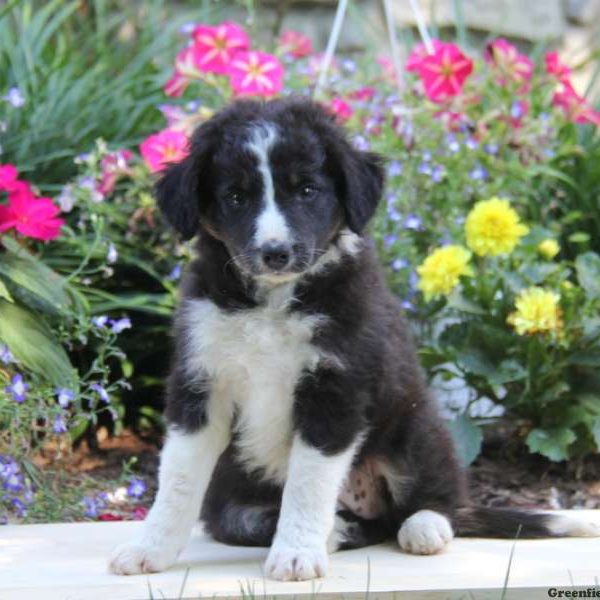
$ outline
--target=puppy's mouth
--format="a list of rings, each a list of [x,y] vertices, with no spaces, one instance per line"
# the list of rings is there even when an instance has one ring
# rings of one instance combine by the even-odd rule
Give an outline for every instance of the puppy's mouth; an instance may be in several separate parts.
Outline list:
[[[301,244],[273,244],[266,244],[259,248],[255,248],[248,252],[235,256],[233,260],[238,268],[246,275],[271,283],[284,283],[295,279],[303,275],[314,263],[314,252],[307,249]]]

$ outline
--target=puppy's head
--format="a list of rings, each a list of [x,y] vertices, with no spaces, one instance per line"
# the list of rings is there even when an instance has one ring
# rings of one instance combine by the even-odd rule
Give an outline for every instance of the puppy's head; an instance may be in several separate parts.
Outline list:
[[[305,100],[274,100],[266,103],[245,101],[233,104],[199,127],[192,137],[189,156],[181,162],[170,166],[157,185],[158,204],[171,225],[187,240],[200,231],[219,239],[226,247],[236,265],[249,276],[277,280],[300,274],[314,264],[346,226],[359,235],[376,209],[383,187],[383,172],[378,155],[358,151],[349,144],[343,132],[319,105]]]

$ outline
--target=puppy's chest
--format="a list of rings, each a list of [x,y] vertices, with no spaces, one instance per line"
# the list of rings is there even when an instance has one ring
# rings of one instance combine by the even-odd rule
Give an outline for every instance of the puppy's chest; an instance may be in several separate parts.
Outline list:
[[[192,301],[186,308],[186,318],[190,337],[187,350],[187,366],[190,376],[208,377],[211,383],[212,401],[228,404],[235,415],[236,443],[240,459],[250,468],[263,469],[267,477],[280,481],[284,480],[292,437],[294,389],[305,370],[315,370],[320,358],[319,350],[310,343],[316,327],[323,321],[323,317],[303,315],[280,309],[260,308],[226,314],[208,301]]]

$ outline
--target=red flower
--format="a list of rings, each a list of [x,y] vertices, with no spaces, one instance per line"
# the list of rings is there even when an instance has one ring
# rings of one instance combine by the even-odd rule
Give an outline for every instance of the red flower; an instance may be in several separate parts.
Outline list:
[[[545,54],[545,64],[547,73],[555,77],[560,83],[569,83],[571,72],[571,70],[568,66],[561,62],[560,58],[557,52],[549,52]]]
[[[430,100],[437,103],[442,103],[448,99],[461,93],[464,83],[473,69],[473,61],[464,55],[458,46],[454,44],[440,42],[433,54],[424,56],[416,67],[425,89],[425,93]]]
[[[329,101],[327,107],[331,113],[332,113],[342,122],[346,121],[352,117],[354,112],[350,105],[341,98],[337,97]]]
[[[178,162],[187,156],[188,150],[188,141],[187,137],[183,132],[170,129],[165,129],[146,138],[140,146],[140,151],[144,160],[152,172],[156,172],[160,171],[170,163]]]
[[[134,520],[144,520],[146,517],[149,511],[148,510],[145,506],[136,506],[132,511],[132,516]]]
[[[376,93],[376,89],[374,87],[366,86],[358,89],[349,94],[349,97],[354,100],[363,101],[370,101],[374,97]]]
[[[120,514],[110,512],[106,512],[99,515],[98,516],[98,520],[101,521],[120,521],[124,520],[123,516],[119,515]]]
[[[283,81],[284,69],[278,59],[272,55],[257,51],[239,52],[232,61],[229,72],[232,87],[236,96],[248,95],[269,97],[279,93],[283,87]]]
[[[310,38],[301,32],[288,30],[282,33],[278,41],[279,46],[283,52],[296,58],[300,58],[311,54],[313,51],[312,43]]]
[[[525,91],[527,85],[532,78],[534,65],[532,60],[525,55],[519,53],[517,47],[502,38],[499,38],[487,44],[484,54],[485,60],[499,71],[500,76],[497,81],[502,85],[506,85],[511,82],[519,84],[523,87],[518,91]]]
[[[0,191],[6,191],[11,192],[17,182],[18,170],[14,165],[10,164],[6,164],[4,165],[0,165]]]
[[[555,92],[552,100],[553,106],[562,108],[569,119],[575,123],[600,125],[600,112],[593,109],[585,99],[579,95],[569,83],[563,83],[560,89]]]
[[[14,228],[21,234],[28,237],[45,241],[52,240],[59,236],[64,220],[56,217],[60,211],[50,198],[36,198],[27,184],[9,195],[9,201],[7,205],[0,206],[0,233]]]
[[[197,59],[197,66],[201,71],[222,74],[228,74],[231,63],[234,57],[239,51],[246,50],[250,47],[250,39],[246,32],[239,25],[229,22],[225,22],[217,26],[201,25],[195,28],[192,35],[194,40],[194,48]]]

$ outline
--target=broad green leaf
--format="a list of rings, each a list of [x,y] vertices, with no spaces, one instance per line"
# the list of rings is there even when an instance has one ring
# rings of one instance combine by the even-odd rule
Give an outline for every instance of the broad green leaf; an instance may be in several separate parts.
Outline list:
[[[589,242],[590,238],[590,236],[588,233],[579,231],[581,232],[576,232],[572,234],[568,237],[568,240],[573,243],[585,243]]]
[[[64,349],[55,338],[50,330],[40,317],[36,317],[32,313],[16,304],[0,299],[0,340],[7,345],[18,361],[53,385],[68,387],[74,390],[77,386],[77,376]]]
[[[485,315],[486,311],[481,306],[462,295],[457,290],[448,296],[448,306],[465,313],[479,315]]]
[[[481,430],[467,414],[463,413],[453,420],[448,422],[447,425],[453,437],[460,460],[461,459],[464,466],[468,466],[476,459],[480,452],[483,436]]]
[[[69,296],[66,291],[66,283],[64,279],[9,238],[3,240],[3,244],[9,251],[0,255],[0,276],[13,296],[17,298],[34,310],[39,310],[53,314],[66,314],[71,304]]]
[[[571,429],[563,428],[551,428],[547,429],[532,429],[526,439],[526,443],[530,450],[543,455],[553,461],[561,461],[569,458],[569,447],[576,439],[576,435]]]
[[[584,288],[589,295],[595,298],[600,298],[600,256],[593,252],[587,252],[578,256],[575,262],[578,277],[580,285]]]
[[[6,300],[10,302],[14,301],[9,291],[1,278],[0,280],[0,298],[4,298]]]

